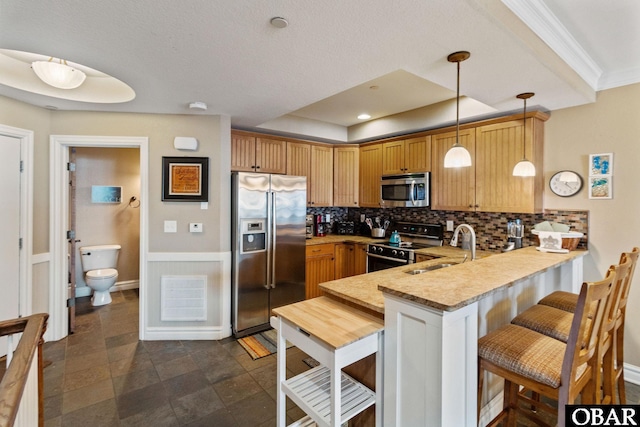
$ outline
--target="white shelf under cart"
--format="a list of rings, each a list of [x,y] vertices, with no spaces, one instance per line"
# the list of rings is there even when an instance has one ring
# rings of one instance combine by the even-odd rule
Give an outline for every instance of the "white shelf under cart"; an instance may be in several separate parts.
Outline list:
[[[278,345],[277,360],[278,368],[277,427],[286,426],[286,395],[308,415],[291,426],[304,426],[337,427],[372,405],[376,405],[376,426],[382,426],[382,376],[383,321],[326,297],[319,297],[272,310],[276,316],[271,318],[271,324],[278,332]],[[376,354],[376,393],[354,379],[342,372],[343,368],[372,354]],[[319,366],[287,380],[286,375],[286,341],[296,346],[319,362]]]

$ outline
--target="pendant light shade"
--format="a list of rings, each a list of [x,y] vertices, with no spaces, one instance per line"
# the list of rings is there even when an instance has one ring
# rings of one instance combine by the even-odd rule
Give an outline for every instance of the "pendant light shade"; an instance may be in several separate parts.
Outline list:
[[[471,166],[471,157],[469,151],[464,147],[456,143],[456,144],[449,149],[446,154],[444,160],[444,167],[449,168],[466,167]]]
[[[536,175],[535,165],[530,161],[526,159],[526,141],[525,143],[526,135],[526,105],[527,99],[531,98],[535,93],[524,93],[517,95],[517,99],[521,99],[524,101],[523,120],[523,143],[523,159],[516,164],[511,175],[521,177],[532,177]]]
[[[59,62],[54,62],[52,57],[47,61],[35,61],[32,63],[32,67],[36,75],[45,83],[51,86],[62,89],[74,89],[80,86],[85,81],[86,77],[85,73],[70,66],[63,60],[59,60]]]
[[[468,150],[459,143],[459,114],[460,92],[460,63],[470,57],[470,53],[466,51],[461,51],[450,54],[447,59],[448,61],[457,63],[457,85],[456,108],[456,139],[454,144],[447,152],[444,159],[444,168],[450,168],[467,167],[471,166],[471,156]]]

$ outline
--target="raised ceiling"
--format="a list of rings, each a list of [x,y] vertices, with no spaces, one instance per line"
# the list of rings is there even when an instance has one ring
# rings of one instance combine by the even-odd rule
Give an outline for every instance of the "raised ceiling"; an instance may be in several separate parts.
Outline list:
[[[136,91],[135,99],[126,103],[100,104],[65,100],[33,93],[0,84],[0,95],[61,110],[80,110],[183,114],[229,114],[233,127],[252,129],[283,117],[294,117],[347,128],[358,121],[353,118],[366,110],[375,118],[407,111],[454,97],[456,85],[455,66],[446,61],[447,54],[459,50],[471,51],[471,58],[462,64],[461,92],[498,112],[522,108],[515,95],[530,90],[537,94],[530,104],[553,110],[594,102],[598,90],[640,82],[640,2],[633,0],[606,2],[599,0],[397,0],[392,2],[364,0],[309,2],[294,0],[249,2],[214,0],[191,0],[185,3],[172,0],[58,0],[54,2],[3,0],[0,4],[0,49],[20,50],[67,59],[117,77]],[[286,17],[290,26],[280,29],[269,24],[273,16]],[[204,113],[187,108],[192,101],[204,101],[209,107]]]

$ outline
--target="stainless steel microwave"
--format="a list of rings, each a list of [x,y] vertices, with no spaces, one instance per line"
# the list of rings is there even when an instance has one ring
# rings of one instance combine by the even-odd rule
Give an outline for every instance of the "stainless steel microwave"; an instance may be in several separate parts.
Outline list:
[[[429,192],[430,186],[430,172],[424,172],[420,173],[413,173],[394,175],[383,175],[381,179],[380,189],[381,207],[428,207],[430,203],[430,196]]]

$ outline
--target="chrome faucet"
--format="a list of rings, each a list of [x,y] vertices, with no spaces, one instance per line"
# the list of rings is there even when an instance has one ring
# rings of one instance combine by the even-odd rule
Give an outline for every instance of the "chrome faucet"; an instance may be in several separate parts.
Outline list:
[[[455,230],[450,245],[454,247],[457,247],[459,233],[462,228],[466,228],[470,232],[471,236],[471,240],[470,244],[471,248],[471,259],[472,261],[476,259],[476,237],[474,229],[470,225],[466,224],[460,224]]]

